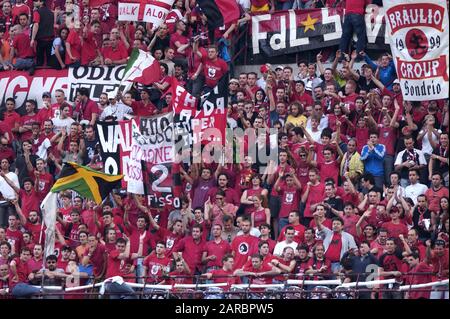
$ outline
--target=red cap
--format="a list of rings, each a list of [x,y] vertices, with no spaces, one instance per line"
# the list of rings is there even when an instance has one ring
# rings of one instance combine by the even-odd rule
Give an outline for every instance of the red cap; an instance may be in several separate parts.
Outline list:
[[[269,67],[266,65],[262,65],[260,68],[260,72],[263,73],[267,73],[269,71]]]

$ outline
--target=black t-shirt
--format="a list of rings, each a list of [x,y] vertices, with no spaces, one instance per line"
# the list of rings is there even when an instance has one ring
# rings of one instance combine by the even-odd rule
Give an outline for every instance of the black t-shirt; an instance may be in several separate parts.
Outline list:
[[[425,222],[424,224],[423,219],[429,219],[431,222],[431,215],[430,210],[426,209],[423,214],[422,220],[421,221],[419,209],[420,208],[416,207],[413,212],[412,220],[414,225],[413,228],[417,230],[419,238],[422,239],[430,239],[431,237],[431,232],[426,231],[425,226]]]
[[[83,160],[83,164],[86,165],[90,162],[93,156],[95,155],[96,151],[96,145],[99,145],[99,141],[97,137],[95,137],[95,139],[91,141],[87,139],[85,139],[85,151]]]
[[[27,178],[32,178],[33,182],[35,178],[29,174],[25,160],[25,159],[24,155],[20,155],[16,160],[15,162],[18,173],[19,184],[22,185],[24,179]],[[36,167],[36,161],[38,158],[38,156],[34,154],[30,154],[30,160],[34,168]]]
[[[444,174],[444,173],[449,171],[449,165],[446,163],[439,161],[441,160],[436,159],[434,160],[433,161],[433,172],[439,172],[440,174]],[[437,148],[433,150],[433,154],[435,154],[435,155],[447,158],[449,157],[448,150],[440,147],[437,147]]]
[[[368,92],[373,89],[376,89],[377,87],[373,81],[371,79],[368,83],[365,76],[360,76],[357,82],[357,86],[358,85],[360,90],[364,90],[364,91]]]
[[[337,210],[339,211],[343,211],[343,201],[341,198],[337,198],[335,197],[324,201],[324,202],[329,204],[332,208]],[[331,212],[331,208],[329,211],[327,208],[326,217],[328,218],[332,218],[336,216],[336,215]]]

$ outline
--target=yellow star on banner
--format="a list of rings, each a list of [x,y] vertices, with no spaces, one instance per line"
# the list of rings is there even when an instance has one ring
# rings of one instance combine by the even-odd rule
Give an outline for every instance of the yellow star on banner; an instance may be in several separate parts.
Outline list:
[[[307,19],[303,21],[301,21],[301,24],[305,27],[304,29],[304,33],[305,33],[310,29],[315,31],[315,27],[314,26],[318,19],[317,18],[313,19],[311,18],[309,14],[308,13]]]

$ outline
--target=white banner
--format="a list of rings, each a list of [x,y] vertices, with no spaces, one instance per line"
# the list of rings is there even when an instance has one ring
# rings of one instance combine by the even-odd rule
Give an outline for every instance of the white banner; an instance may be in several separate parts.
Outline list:
[[[140,4],[138,3],[119,3],[118,5],[119,17],[119,21],[138,21],[139,10]]]
[[[139,126],[133,118],[132,121],[132,134],[131,151],[129,159],[124,172],[125,176],[127,179],[127,191],[131,193],[138,194],[144,194],[144,189],[142,167],[141,160],[143,152],[143,145],[139,142],[143,140],[142,135],[139,130]]]
[[[173,112],[147,118],[141,118],[139,127],[136,122],[132,119],[132,137],[130,158],[129,158],[126,169],[124,173],[127,177],[127,191],[133,193],[140,194],[144,194],[143,179],[142,161],[156,165],[173,163],[175,154],[173,120]]]
[[[449,45],[449,21],[446,0],[433,0],[431,4],[421,0],[383,0],[388,35],[393,56],[404,99],[411,101],[423,101],[448,98],[449,82],[448,76],[449,72],[449,57],[448,53]]]
[[[151,0],[144,4],[136,0],[136,3],[123,2],[119,2],[118,10],[119,12],[118,17],[119,21],[139,21],[148,22],[153,24],[153,29],[157,28],[160,24],[164,22],[166,18],[172,7],[174,0]]]
[[[83,87],[90,89],[90,100],[98,101],[101,93],[117,92],[119,88],[125,93],[132,83],[126,81],[121,85],[121,81],[123,77],[126,65],[125,65],[113,66],[87,67],[82,66],[77,68],[70,68],[68,74],[68,86],[69,100],[74,102],[76,95],[76,89]]]

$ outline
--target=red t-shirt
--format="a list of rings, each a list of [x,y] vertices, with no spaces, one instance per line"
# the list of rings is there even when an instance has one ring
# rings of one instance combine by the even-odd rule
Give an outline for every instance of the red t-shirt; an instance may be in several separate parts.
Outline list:
[[[188,266],[192,273],[195,273],[196,268],[200,270],[202,269],[202,264],[201,260],[202,254],[205,249],[205,242],[201,240],[198,243],[194,241],[193,236],[182,238],[173,249],[174,252],[182,252],[183,258]]]
[[[19,58],[30,58],[34,57],[34,53],[30,45],[30,39],[25,34],[21,33],[22,34],[17,34],[14,38],[12,46],[16,49],[16,57]]]
[[[216,61],[213,61],[206,56],[202,56],[201,62],[203,63],[203,67],[205,79],[205,85],[211,88],[215,87],[218,82],[223,75],[228,71],[228,66],[226,62],[221,58],[217,58]]]
[[[339,163],[335,160],[332,161],[327,163],[325,162],[319,162],[318,164],[318,168],[320,172],[320,176],[322,181],[324,181],[328,178],[332,178],[334,181],[335,185],[338,185],[339,167]]]
[[[405,285],[415,285],[420,284],[429,283],[433,281],[432,275],[428,274],[426,275],[421,273],[429,273],[433,271],[432,267],[424,262],[421,262],[407,272],[414,275],[405,276]],[[426,290],[419,289],[417,290],[413,289],[409,291],[409,299],[418,299],[422,298],[429,299],[430,297],[431,288],[425,289]]]
[[[39,212],[40,200],[40,198],[37,192],[33,189],[28,193],[24,190],[20,188],[19,194],[21,202],[21,205],[22,211],[26,218],[28,218],[30,212],[33,211]]]
[[[225,288],[224,286],[224,290],[228,290],[233,284],[241,284],[240,277],[235,276],[231,276],[233,275],[233,271],[226,271],[222,269],[216,269],[218,270],[213,270],[211,271],[213,283],[226,283],[229,285]]]
[[[82,48],[80,37],[78,33],[73,29],[71,29],[68,36],[66,40],[66,45],[70,43],[70,49],[72,56],[75,60],[75,61],[71,60],[68,53],[66,51],[65,60],[65,64],[70,64],[76,61],[79,61],[80,61]]]
[[[110,278],[115,276],[119,276],[123,277],[126,281],[130,282],[134,282],[136,278],[129,278],[134,275],[127,273],[133,262],[130,258],[124,259],[120,259],[118,258],[120,254],[119,250],[115,249],[110,251],[108,257],[106,274],[105,278]]]
[[[81,119],[91,121],[92,119],[92,115],[95,113],[99,115],[100,114],[97,103],[89,99],[88,99],[85,105],[82,105],[82,103],[78,103],[75,110],[81,114]]]
[[[207,252],[207,256],[215,255],[216,259],[215,260],[211,260],[207,263],[207,267],[221,267],[222,265],[222,257],[227,254],[231,252],[231,248],[230,244],[226,241],[222,240],[218,243],[217,243],[213,240],[206,242],[204,251]]]
[[[23,245],[23,233],[19,230],[12,231],[8,228],[7,227],[6,234],[6,240],[10,243],[11,247],[14,247],[14,253],[16,254],[20,254],[20,250]]]
[[[39,201],[43,200],[46,195],[50,190],[53,184],[53,177],[54,176],[49,173],[40,173],[39,178],[38,185],[38,191]],[[33,174],[34,176],[34,171]]]
[[[110,59],[113,61],[120,60],[124,59],[128,57],[128,53],[124,47],[120,46],[117,46],[114,50],[112,47],[108,46],[101,49],[101,52],[104,58],[105,59],[109,58]]]
[[[281,205],[279,214],[279,218],[286,218],[288,217],[290,212],[298,210],[300,197],[300,192],[294,187],[288,187],[287,185],[283,185],[280,187],[280,191]]]
[[[28,283],[28,276],[30,273],[31,272],[29,268],[28,263],[22,262],[19,257],[17,257],[13,259],[15,261],[16,265],[16,270],[18,278],[18,283]],[[14,285],[15,286],[17,283],[14,284]]]
[[[305,106],[313,105],[314,103],[314,102],[311,96],[305,92],[302,94],[298,94],[300,93],[293,92],[291,96],[290,101],[291,103],[295,101],[297,101]]]
[[[243,270],[247,272],[260,273],[271,271],[272,269],[270,266],[265,263],[262,263],[261,267],[259,269],[255,269],[252,264],[248,266],[244,266]],[[271,284],[272,282],[272,276],[265,276],[263,277],[256,277],[252,278],[252,284]]]
[[[397,137],[396,134],[396,129],[395,129],[391,127],[381,127],[379,124],[379,143],[385,145],[386,147],[386,155],[389,155],[394,156],[395,154],[395,142]]]
[[[171,257],[172,255],[172,251],[175,246],[183,237],[183,235],[178,234],[174,234],[173,232],[166,229],[167,228],[160,227],[157,232],[156,235],[160,238],[158,239],[162,241],[165,243],[166,249],[166,256]]]
[[[150,102],[147,104],[145,104],[141,101],[133,101],[131,105],[131,107],[133,110],[134,115],[139,116],[150,116],[154,115],[156,110],[157,110],[155,106]]]
[[[83,40],[81,56],[81,64],[83,65],[87,65],[97,57],[97,52],[98,46],[95,34],[89,31],[87,35]]]
[[[11,112],[5,112],[3,116],[3,125],[7,127],[8,131],[10,131],[15,127],[15,123],[20,123],[20,116],[17,112],[13,111]],[[14,137],[10,135],[10,140],[14,138]]]
[[[342,238],[341,234],[337,233],[334,233],[330,244],[325,254],[325,257],[331,261],[329,262],[339,262],[340,260],[340,255],[342,247]]]
[[[431,187],[425,193],[428,203],[428,209],[433,212],[439,212],[440,208],[440,199],[443,197],[449,198],[449,189],[445,187],[441,187],[440,189],[436,191]]]
[[[12,13],[12,18],[14,23],[18,23],[18,19],[19,15],[23,13],[28,15],[29,17],[31,13],[30,8],[30,7],[23,3],[21,4],[15,4],[12,8],[11,15]],[[17,18],[17,22],[16,20]]]
[[[170,258],[166,257],[160,258],[154,253],[152,253],[144,259],[143,264],[147,269],[147,276],[146,283],[156,283],[160,281],[163,274],[163,269],[167,274],[172,262]]]
[[[450,249],[446,248],[443,255],[442,256],[438,256],[435,251],[432,252],[432,256],[431,261],[433,268],[433,272],[437,274],[438,275],[436,275],[439,280],[442,279],[448,279],[449,277],[449,250]]]
[[[403,223],[395,224],[392,222],[387,222],[382,224],[382,228],[385,228],[388,232],[388,237],[400,238],[399,237],[399,235],[402,234],[406,237],[408,233],[408,227]]]
[[[186,44],[190,41],[189,40],[188,38],[184,36],[179,34],[178,32],[174,32],[174,33],[170,35],[170,44],[169,42],[170,48],[172,48],[174,51],[174,57],[177,58],[182,58],[186,56],[186,52],[185,50],[185,54],[178,53],[177,51],[178,47],[174,43],[178,41],[181,45]]]
[[[313,217],[313,213],[310,209],[311,204],[316,204],[322,202],[325,196],[324,195],[324,187],[325,189],[324,183],[318,183],[320,184],[310,186],[309,195],[306,202],[304,213],[304,217],[308,217],[309,218]]]
[[[354,237],[356,238],[357,237],[356,232],[356,225],[359,220],[360,217],[358,215],[354,215],[348,216],[344,214],[343,218],[342,218],[344,222],[344,231],[350,234]]]
[[[143,255],[147,255],[150,248],[154,247],[154,236],[149,232],[151,231],[141,230],[136,229],[138,228],[132,227],[127,227],[129,228],[125,228],[125,230],[129,238],[130,242],[130,253],[137,253],[139,248],[139,241],[140,237],[144,232],[145,231],[146,233],[143,242]]]
[[[279,242],[284,241],[285,239],[285,230],[288,226],[292,226],[293,227],[295,231],[294,240],[295,242],[300,243],[304,241],[304,237],[305,229],[306,229],[302,224],[294,225],[289,225],[291,224],[284,226],[281,231],[277,240]]]
[[[239,235],[241,236],[236,236],[233,240],[231,244],[231,248],[234,253],[234,258],[235,260],[234,265],[234,269],[240,269],[247,261],[248,257],[253,254],[258,252],[258,246],[259,238],[249,235]]]
[[[90,258],[90,262],[93,266],[93,273],[96,277],[100,275],[104,265],[105,259],[104,261],[104,256],[106,253],[105,246],[101,244],[97,244],[97,246],[92,255]],[[89,252],[89,249],[87,249],[84,254],[84,256],[87,256]]]

